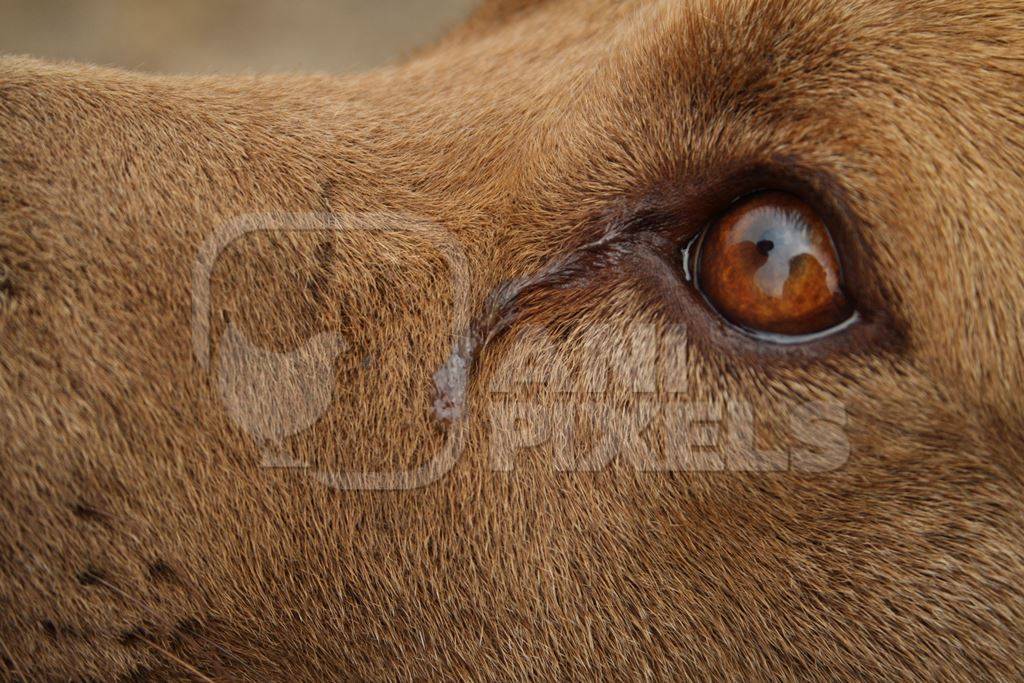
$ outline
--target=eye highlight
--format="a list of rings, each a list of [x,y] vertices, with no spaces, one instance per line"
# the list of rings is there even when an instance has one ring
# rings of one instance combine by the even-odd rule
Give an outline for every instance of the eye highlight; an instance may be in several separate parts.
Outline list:
[[[771,190],[747,197],[710,225],[683,253],[688,274],[713,308],[729,322],[759,338],[782,343],[802,342],[844,328],[857,318],[843,288],[840,258],[827,227],[814,209],[793,195]]]

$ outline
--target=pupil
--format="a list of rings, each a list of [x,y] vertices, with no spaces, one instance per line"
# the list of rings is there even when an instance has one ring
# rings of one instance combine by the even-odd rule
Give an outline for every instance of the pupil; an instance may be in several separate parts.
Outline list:
[[[756,243],[756,246],[760,253],[767,256],[772,250],[774,247],[774,243],[770,240],[764,239],[766,240],[761,240]]]

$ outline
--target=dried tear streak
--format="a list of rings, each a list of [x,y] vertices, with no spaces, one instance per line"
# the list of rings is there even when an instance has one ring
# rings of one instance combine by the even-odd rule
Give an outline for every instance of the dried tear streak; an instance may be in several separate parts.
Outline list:
[[[455,343],[451,355],[433,376],[436,390],[434,405],[435,417],[444,424],[449,424],[464,417],[470,376],[483,349],[511,327],[523,312],[522,302],[531,295],[547,288],[579,287],[582,276],[599,271],[597,266],[603,257],[619,253],[622,247],[631,244],[633,234],[622,225],[612,224],[601,237],[570,252],[551,259],[533,275],[508,281],[497,286],[485,300],[481,314],[474,319],[469,328]]]

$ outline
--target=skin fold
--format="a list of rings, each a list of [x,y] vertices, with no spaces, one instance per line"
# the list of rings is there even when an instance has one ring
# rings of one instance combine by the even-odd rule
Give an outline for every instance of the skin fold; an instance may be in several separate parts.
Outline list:
[[[5,680],[200,680],[688,678],[735,680],[869,678],[1016,679],[1024,675],[1023,246],[1024,190],[1024,8],[1008,1],[555,1],[486,3],[463,25],[404,63],[355,76],[162,77],[19,57],[0,58],[0,671]],[[762,188],[799,194],[830,224],[860,322],[824,340],[788,347],[754,340],[723,322],[685,279],[680,249],[735,198]],[[685,437],[692,422],[711,423],[713,446]]]

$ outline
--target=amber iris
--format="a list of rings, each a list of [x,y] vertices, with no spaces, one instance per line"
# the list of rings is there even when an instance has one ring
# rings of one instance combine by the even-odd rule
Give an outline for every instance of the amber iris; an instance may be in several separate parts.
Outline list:
[[[740,202],[708,229],[700,246],[696,271],[699,286],[710,303],[729,321],[751,331],[793,336],[818,333],[839,325],[851,317],[852,311],[842,286],[840,260],[827,227],[815,211],[797,197],[781,192],[762,192]]]

